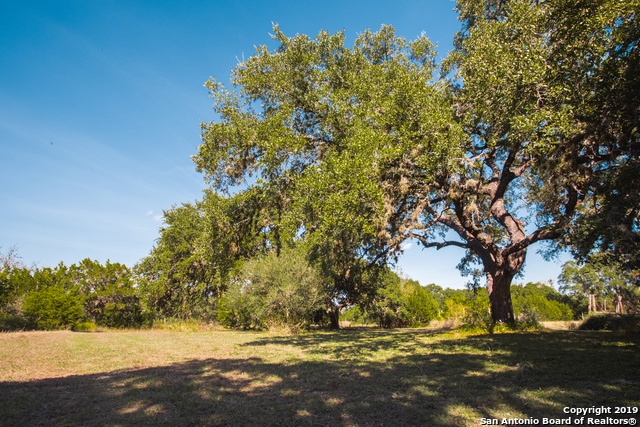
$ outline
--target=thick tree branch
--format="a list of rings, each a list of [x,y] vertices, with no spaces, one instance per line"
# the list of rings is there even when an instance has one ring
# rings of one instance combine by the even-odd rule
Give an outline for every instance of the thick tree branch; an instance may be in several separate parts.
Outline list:
[[[533,233],[525,237],[525,238],[514,244],[509,246],[503,250],[503,255],[507,257],[524,249],[525,249],[532,244],[542,240],[551,240],[556,239],[560,237],[560,232],[555,229],[542,228],[537,230]]]

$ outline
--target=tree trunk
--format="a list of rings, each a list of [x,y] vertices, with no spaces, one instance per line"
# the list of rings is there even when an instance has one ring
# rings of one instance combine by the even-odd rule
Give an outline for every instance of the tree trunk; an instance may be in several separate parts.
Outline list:
[[[515,323],[510,288],[513,278],[520,270],[524,262],[526,255],[526,248],[507,257],[496,256],[484,263],[485,270],[487,281],[487,288],[489,295],[491,313],[493,321],[497,323],[507,323],[511,324]]]
[[[327,311],[330,317],[331,325],[331,329],[340,329],[339,322],[339,317],[341,309],[341,306],[337,305],[331,305]]]
[[[503,272],[498,272],[494,274],[487,273],[487,287],[489,294],[490,305],[492,318],[494,322],[510,323],[514,323],[515,321],[511,296],[510,291],[510,286],[514,275]]]
[[[622,296],[619,292],[617,295],[618,299],[616,306],[616,313],[621,314],[623,314],[623,309]]]

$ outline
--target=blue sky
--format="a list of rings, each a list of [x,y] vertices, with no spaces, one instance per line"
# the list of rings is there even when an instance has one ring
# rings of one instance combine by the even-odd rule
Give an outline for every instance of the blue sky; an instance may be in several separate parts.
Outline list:
[[[382,24],[394,25],[397,34],[411,40],[425,32],[444,56],[451,48],[452,35],[460,28],[451,1],[230,1],[154,2],[116,1],[58,1],[0,2],[0,177],[1,181],[0,242],[2,252],[15,245],[25,263],[51,267],[62,261],[68,265],[88,257],[104,263],[107,259],[132,265],[148,254],[158,235],[163,209],[199,198],[205,185],[190,159],[200,142],[200,123],[216,119],[204,83],[211,75],[227,83],[230,71],[240,58],[252,55],[257,45],[276,47],[268,34],[276,22],[287,36],[302,33],[314,36],[323,29],[333,33],[344,29],[348,45],[365,29],[378,30]],[[422,250],[416,244],[409,245],[400,263],[403,272],[424,284],[434,282],[442,286],[462,287],[466,281],[455,268],[463,252],[456,248]],[[533,247],[529,251],[524,281],[557,279],[561,263],[544,262]]]

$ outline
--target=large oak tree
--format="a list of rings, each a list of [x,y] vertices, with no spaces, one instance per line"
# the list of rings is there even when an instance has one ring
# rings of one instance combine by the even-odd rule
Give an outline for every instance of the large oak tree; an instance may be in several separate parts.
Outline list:
[[[220,121],[203,124],[203,142],[193,161],[218,191],[225,192],[253,177],[252,188],[259,187],[283,201],[278,215],[265,218],[269,228],[308,240],[311,244],[311,258],[333,282],[330,289],[334,324],[342,307],[356,303],[370,284],[363,280],[363,269],[384,265],[406,236],[390,236],[388,228],[385,188],[379,180],[391,161],[421,145],[422,156],[416,161],[428,180],[443,162],[447,162],[460,144],[456,140],[465,136],[451,120],[450,104],[443,86],[433,81],[433,46],[425,37],[410,43],[394,36],[393,28],[385,27],[378,33],[365,32],[351,49],[344,47],[344,35],[321,32],[314,41],[303,35],[288,39],[276,26],[274,37],[281,45],[274,53],[261,46],[255,54],[232,71],[232,83],[237,89],[231,92],[212,78],[208,83]]]
[[[608,90],[597,83],[599,76],[608,76],[611,85],[619,82],[610,67],[632,67],[623,61],[609,66],[610,51],[618,48],[613,36],[636,16],[610,3],[592,2],[585,12],[579,6],[553,2],[460,0],[458,7],[464,30],[456,36],[456,49],[446,62],[444,71],[455,70],[457,80],[433,79],[435,68],[433,46],[424,36],[410,43],[395,36],[392,27],[362,34],[351,49],[344,46],[344,35],[321,33],[313,40],[305,36],[287,37],[276,27],[274,37],[281,45],[273,52],[262,45],[253,56],[232,70],[232,91],[212,79],[208,83],[220,120],[202,125],[203,142],[193,161],[220,192],[255,176],[256,183],[287,202],[269,227],[317,240],[321,262],[364,260],[370,266],[397,257],[403,240],[415,238],[428,248],[458,247],[467,250],[460,267],[469,272],[474,262],[482,265],[494,321],[514,322],[510,291],[511,280],[522,270],[528,246],[542,240],[554,241],[580,228],[575,218],[598,217],[592,201],[610,172],[627,159],[636,159],[637,131],[636,108],[629,111],[622,125],[613,111],[607,125],[598,125],[594,109],[608,98],[603,94],[586,107],[580,101]],[[589,24],[582,32],[568,34],[562,12],[569,7]],[[335,263],[336,281],[349,283],[350,267]],[[574,43],[586,51],[596,45],[595,54],[575,59]],[[347,256],[336,257],[341,247]],[[633,36],[626,30],[623,41]],[[626,50],[635,53],[633,42]]]
[[[497,192],[490,195],[493,218],[508,228],[512,244],[504,248],[507,263],[517,267],[524,255],[521,250],[535,240],[554,240],[559,248],[570,246],[583,260],[595,249],[608,249],[618,260],[623,259],[631,268],[638,263],[639,243],[639,162],[640,75],[638,3],[633,1],[495,1],[461,0],[457,3],[464,29],[455,37],[456,50],[448,60],[454,64],[462,84],[457,89],[459,111],[466,129],[483,149],[485,171],[492,170]],[[501,209],[498,195],[514,179],[522,183],[514,195],[527,201],[527,210],[534,215],[538,228],[527,236],[512,215]],[[492,159],[496,146],[500,155]],[[493,257],[499,262],[505,257]]]

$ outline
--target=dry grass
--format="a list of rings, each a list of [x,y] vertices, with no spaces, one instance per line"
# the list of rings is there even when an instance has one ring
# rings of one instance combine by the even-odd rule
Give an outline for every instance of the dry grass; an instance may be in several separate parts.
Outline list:
[[[480,418],[562,417],[562,407],[615,406],[635,406],[640,400],[639,337],[605,332],[555,331],[504,334],[489,336],[469,336],[457,332],[422,329],[384,331],[370,328],[354,328],[337,332],[322,331],[294,337],[254,332],[215,331],[207,332],[177,332],[161,331],[93,333],[55,332],[0,333],[0,425],[87,426],[168,425],[329,425],[350,426],[399,425],[478,426]]]
[[[580,325],[583,321],[548,321],[544,322],[539,322],[544,328],[554,330],[577,330]]]

